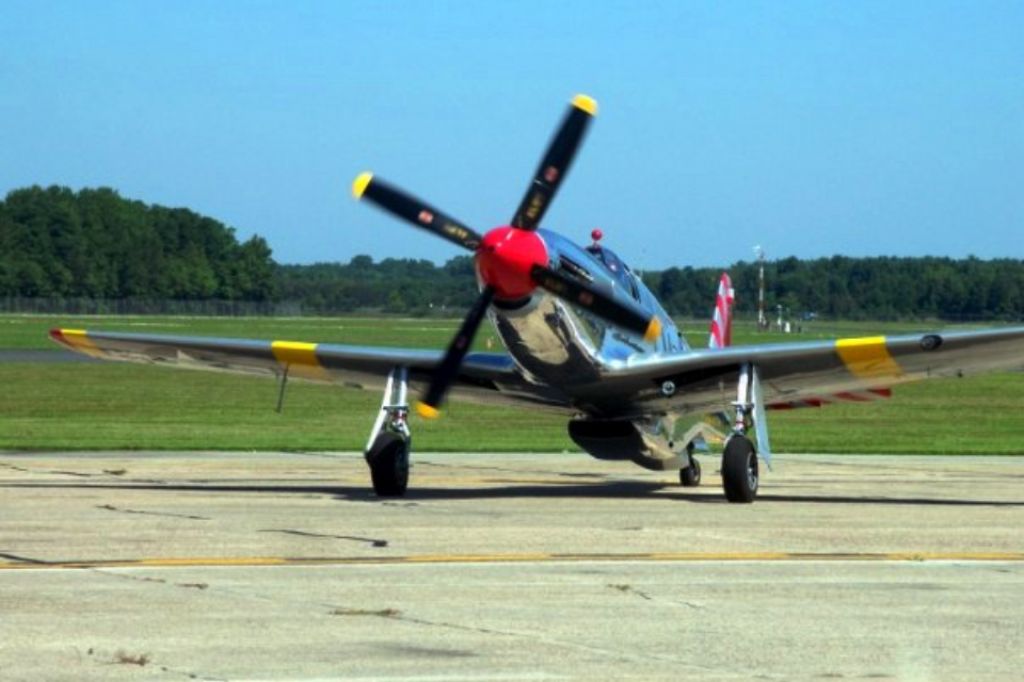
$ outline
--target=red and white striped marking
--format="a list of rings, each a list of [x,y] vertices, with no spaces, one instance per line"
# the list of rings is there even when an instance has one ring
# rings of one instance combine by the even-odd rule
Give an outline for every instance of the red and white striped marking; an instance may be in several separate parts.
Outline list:
[[[735,298],[734,290],[728,273],[723,272],[720,279],[716,299],[715,307],[710,329],[709,348],[718,349],[728,347],[731,343],[732,308]]]
[[[890,398],[892,394],[891,388],[874,388],[862,390],[842,392],[834,394],[813,397],[802,400],[767,404],[766,409],[783,410],[813,407],[821,407],[838,402],[868,402],[876,400]]]

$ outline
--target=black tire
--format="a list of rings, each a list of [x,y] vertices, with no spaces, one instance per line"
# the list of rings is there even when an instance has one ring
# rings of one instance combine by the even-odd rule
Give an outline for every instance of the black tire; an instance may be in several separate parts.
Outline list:
[[[700,485],[701,479],[701,467],[699,461],[690,456],[690,466],[680,470],[679,474],[680,478],[680,482],[683,487],[696,487]]]
[[[407,490],[409,474],[409,460],[410,444],[409,440],[396,433],[385,432],[378,435],[372,447],[366,454],[366,459],[369,465],[374,492],[381,497],[390,497],[403,496]]]
[[[725,496],[729,502],[744,503],[751,503],[756,496],[759,483],[758,458],[753,444],[746,436],[736,434],[732,436],[726,444],[723,454],[721,472]]]

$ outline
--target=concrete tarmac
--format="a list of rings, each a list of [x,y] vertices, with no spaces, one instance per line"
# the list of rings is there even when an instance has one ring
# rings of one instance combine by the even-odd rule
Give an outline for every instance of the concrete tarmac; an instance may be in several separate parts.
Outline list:
[[[653,473],[576,454],[417,454],[408,497],[382,501],[371,493],[360,454],[198,453],[6,453],[0,463],[0,679],[394,680],[769,679],[1020,680],[1024,661],[1024,458],[779,456],[754,505],[729,505],[721,495],[715,457],[704,457],[704,486],[680,489],[673,473]]]

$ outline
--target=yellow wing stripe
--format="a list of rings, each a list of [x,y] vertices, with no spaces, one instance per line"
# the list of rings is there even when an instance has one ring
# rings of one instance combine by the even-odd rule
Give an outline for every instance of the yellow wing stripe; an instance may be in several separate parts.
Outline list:
[[[287,369],[290,375],[316,380],[329,381],[331,376],[321,365],[316,355],[317,344],[313,343],[282,341],[273,341],[271,346],[273,354],[278,363]]]
[[[272,350],[275,357],[280,364],[287,364],[319,366],[319,362],[316,356],[315,352],[317,344],[311,343],[282,341],[272,341]]]
[[[64,341],[75,350],[82,353],[97,358],[105,357],[103,353],[93,342],[89,340],[85,330],[73,329],[60,329],[60,334]]]
[[[887,350],[885,336],[854,338],[836,340],[836,352],[850,373],[860,378],[869,379],[874,379],[886,377],[898,377],[903,375],[903,371]]]

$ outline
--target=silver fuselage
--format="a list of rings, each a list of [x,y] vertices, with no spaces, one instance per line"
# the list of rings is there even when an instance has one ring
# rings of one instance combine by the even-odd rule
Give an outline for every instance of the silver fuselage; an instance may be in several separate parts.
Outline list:
[[[649,289],[609,249],[586,249],[555,233],[541,229],[537,231],[544,241],[550,258],[549,267],[567,272],[610,294],[616,299],[639,308],[661,320],[662,333],[654,342],[650,343],[539,289],[527,300],[511,305],[493,304],[489,315],[503,344],[527,380],[535,384],[558,388],[567,400],[585,414],[600,416],[628,413],[628,407],[605,397],[602,384],[610,369],[655,356],[664,357],[686,352],[688,346],[677,328]]]

